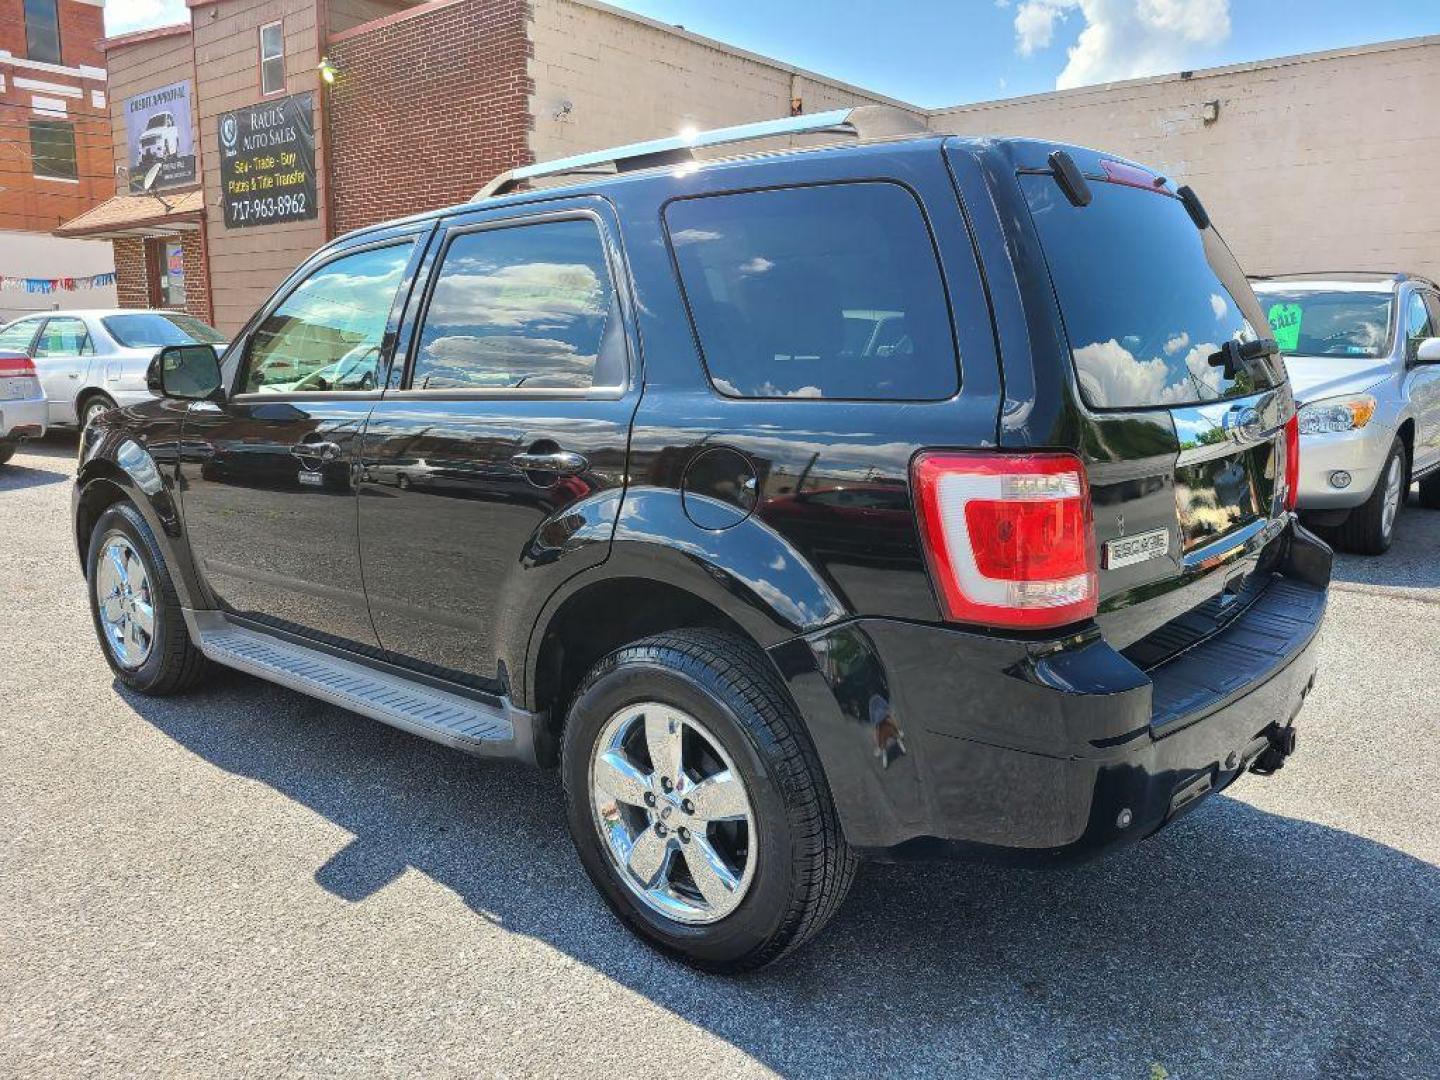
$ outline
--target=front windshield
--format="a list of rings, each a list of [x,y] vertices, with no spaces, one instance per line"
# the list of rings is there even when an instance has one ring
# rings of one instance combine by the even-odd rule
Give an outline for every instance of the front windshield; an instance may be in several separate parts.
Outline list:
[[[200,343],[221,344],[226,339],[215,329],[192,317],[180,314],[152,312],[107,316],[102,321],[107,330],[124,348],[157,348],[162,346]]]
[[[1272,334],[1284,355],[1324,357],[1377,358],[1389,353],[1393,294],[1390,290],[1299,287],[1292,285],[1257,284],[1256,292],[1270,324]]]

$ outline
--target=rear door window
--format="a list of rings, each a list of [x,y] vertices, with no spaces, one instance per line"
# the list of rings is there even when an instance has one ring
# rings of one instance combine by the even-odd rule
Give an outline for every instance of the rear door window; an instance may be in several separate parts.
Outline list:
[[[617,298],[599,228],[593,219],[582,217],[461,232],[447,246],[423,320],[411,389],[524,390],[614,388],[624,383],[626,354]]]
[[[959,385],[957,355],[936,248],[918,202],[907,189],[893,183],[865,182],[698,197],[670,203],[664,217],[710,381],[723,395],[748,398],[828,398],[882,400],[942,400],[957,393]]]
[[[1214,229],[1198,229],[1180,201],[1170,194],[1092,180],[1093,202],[1080,208],[1071,204],[1050,175],[1024,175],[1019,178],[1040,235],[1065,326],[1082,394],[1093,408],[1126,408],[1193,404],[1246,395],[1274,384],[1274,376],[1260,363],[1228,376],[1218,354],[1227,340],[1254,341],[1269,327],[1242,272]]]

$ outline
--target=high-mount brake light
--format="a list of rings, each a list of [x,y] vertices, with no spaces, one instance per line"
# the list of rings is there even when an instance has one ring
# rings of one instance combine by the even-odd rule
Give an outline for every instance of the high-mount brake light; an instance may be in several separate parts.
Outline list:
[[[925,551],[946,620],[1003,628],[1033,629],[1059,627],[1093,617],[1098,607],[1098,577],[1091,504],[1085,468],[1077,456],[1056,453],[996,454],[924,451],[912,463],[912,478]]]
[[[1112,183],[1164,194],[1168,194],[1165,189],[1166,178],[1134,165],[1108,160],[1101,160],[1101,167],[1108,181]]]
[[[1286,423],[1284,428],[1285,484],[1284,508],[1288,511],[1296,509],[1298,497],[1300,444],[1299,433],[1299,417],[1297,412]]]

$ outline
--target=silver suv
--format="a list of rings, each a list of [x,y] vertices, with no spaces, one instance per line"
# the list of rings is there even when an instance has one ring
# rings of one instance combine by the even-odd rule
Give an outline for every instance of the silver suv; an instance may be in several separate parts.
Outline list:
[[[1420,505],[1440,509],[1440,287],[1426,278],[1407,273],[1329,272],[1255,278],[1254,288],[1280,347],[1300,409],[1300,483],[1298,504],[1308,521],[1345,549],[1362,554],[1383,554],[1392,542],[1395,523],[1412,480],[1420,481]]]

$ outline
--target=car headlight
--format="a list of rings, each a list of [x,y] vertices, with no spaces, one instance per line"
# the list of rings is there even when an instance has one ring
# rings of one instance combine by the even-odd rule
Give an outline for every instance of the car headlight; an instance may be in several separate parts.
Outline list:
[[[1304,405],[1299,411],[1299,430],[1302,435],[1351,431],[1363,428],[1375,414],[1377,403],[1374,397],[1367,394],[1350,397],[1325,400]]]

